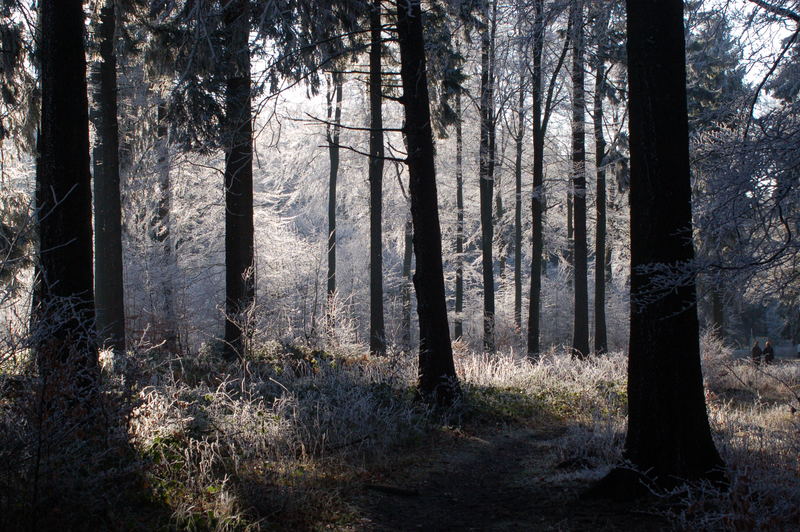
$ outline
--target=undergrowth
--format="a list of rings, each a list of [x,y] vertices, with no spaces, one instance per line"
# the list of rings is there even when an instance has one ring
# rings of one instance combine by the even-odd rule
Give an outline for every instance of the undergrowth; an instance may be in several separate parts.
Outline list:
[[[400,353],[374,358],[354,349],[325,351],[270,342],[247,360],[225,365],[210,347],[191,356],[177,357],[151,348],[120,359],[104,356],[108,397],[131,395],[127,400],[128,442],[134,457],[124,471],[118,465],[101,486],[78,486],[83,490],[101,489],[124,475],[128,483],[122,492],[136,495],[125,519],[147,516],[127,529],[162,527],[190,530],[335,529],[358,528],[359,512],[348,503],[347,486],[357,485],[388,460],[435,443],[436,434],[478,432],[522,425],[555,427],[550,447],[558,457],[548,483],[589,484],[621,461],[626,419],[626,358],[620,352],[579,361],[554,348],[533,362],[512,354],[484,355],[455,350],[456,368],[462,383],[462,397],[451,409],[430,408],[415,395],[416,356]],[[798,421],[799,365],[791,361],[757,368],[708,335],[703,342],[709,416],[717,445],[728,467],[731,488],[725,492],[707,485],[689,485],[669,495],[669,514],[676,527],[685,529],[780,530],[800,521],[800,425]],[[4,400],[0,409],[0,424],[5,431],[1,452],[7,463],[22,464],[31,457],[32,427],[19,423],[20,411]],[[10,466],[0,471],[4,487],[29,483],[26,466]],[[26,501],[7,495],[1,502],[7,512]]]

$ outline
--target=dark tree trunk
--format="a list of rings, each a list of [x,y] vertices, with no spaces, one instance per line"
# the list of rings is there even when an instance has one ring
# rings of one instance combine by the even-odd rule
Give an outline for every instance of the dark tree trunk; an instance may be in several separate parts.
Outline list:
[[[38,178],[36,203],[38,210],[40,251],[38,269],[41,276],[34,329],[36,358],[41,375],[45,382],[58,382],[67,371],[67,382],[75,384],[75,390],[58,390],[79,401],[96,397],[99,371],[94,332],[95,320],[92,239],[92,210],[86,69],[84,46],[84,15],[81,0],[46,0],[40,3],[40,55],[42,98],[41,131],[37,169]]]
[[[382,252],[382,183],[384,160],[381,79],[382,74],[381,55],[382,54],[380,0],[373,0],[370,15],[371,44],[369,53],[370,69],[369,81],[370,111],[371,116],[369,158],[370,204],[370,353],[377,355],[384,355],[386,350],[383,303]]]
[[[524,114],[525,86],[523,70],[521,68],[518,107],[518,120],[515,141],[515,211],[514,234],[514,319],[515,327],[519,332],[522,327],[522,271],[521,266],[522,254],[521,250],[522,244],[522,163],[524,132]]]
[[[419,389],[422,394],[441,404],[450,403],[458,393],[458,383],[455,371],[448,327],[442,259],[441,232],[438,213],[433,143],[426,69],[424,39],[420,0],[398,0],[397,5],[397,28],[401,59],[401,73],[403,89],[402,101],[405,109],[405,132],[408,143],[408,160],[411,208],[414,231],[414,251],[416,259],[416,271],[414,276],[420,331]]]
[[[527,352],[529,358],[535,358],[540,350],[540,314],[541,276],[543,268],[543,217],[546,205],[544,191],[544,141],[548,123],[552,112],[554,92],[558,76],[567,54],[569,42],[569,31],[567,31],[557,63],[548,82],[546,96],[544,93],[542,79],[542,58],[544,47],[544,0],[535,0],[534,7],[533,42],[532,55],[533,67],[532,84],[533,104],[532,108],[533,128],[533,181],[532,206],[532,251]]]
[[[224,13],[225,35],[225,47],[228,72],[226,81],[225,184],[226,216],[225,237],[226,259],[226,302],[225,353],[227,359],[232,360],[245,354],[248,313],[255,300],[253,209],[251,95],[250,63],[249,46],[250,12],[247,0],[233,0],[226,5]]]
[[[163,296],[162,305],[163,333],[166,350],[173,353],[178,351],[179,347],[175,298],[173,279],[177,272],[176,257],[173,248],[170,214],[171,208],[171,178],[170,143],[166,113],[167,113],[166,103],[159,97],[157,116],[158,123],[156,145],[158,181],[158,190],[159,194],[157,210],[152,222],[153,238],[159,245],[161,254],[160,259],[161,267],[160,280]]]
[[[574,237],[574,326],[572,351],[578,356],[586,356],[589,352],[588,284],[586,206],[585,145],[585,122],[584,55],[583,0],[574,0],[571,7],[573,39],[572,76],[573,91],[572,106],[572,150]]]
[[[343,82],[342,75],[338,73],[332,73],[333,92],[328,94],[328,122],[332,121],[333,125],[328,124],[326,133],[330,161],[328,207],[328,262],[327,285],[327,307],[328,325],[332,326],[332,307],[336,291],[336,194],[340,156],[339,152],[341,111],[342,107],[342,88]],[[335,111],[333,102],[335,98]]]
[[[493,112],[493,83],[491,69],[491,38],[489,4],[487,0],[483,6],[485,27],[481,31],[481,67],[479,177],[481,231],[482,261],[484,301],[484,328],[483,345],[485,352],[495,352],[495,293],[493,267],[493,223],[492,206],[494,197],[493,152],[494,123]]]
[[[595,259],[594,336],[594,351],[599,354],[607,351],[607,336],[605,306],[606,281],[605,277],[606,265],[606,174],[605,166],[606,146],[603,129],[603,97],[605,82],[604,42],[606,37],[608,21],[608,11],[601,8],[597,18],[597,32],[599,37],[594,69],[596,74],[593,103],[593,113],[595,148],[596,182],[596,231],[595,242],[596,248]]]
[[[544,27],[543,0],[536,0],[534,4],[534,13],[532,59],[533,63],[532,81],[533,157],[533,187],[531,199],[532,221],[532,247],[529,304],[527,350],[527,357],[534,358],[540,352],[540,316],[541,278],[543,255],[543,229],[544,195],[543,185],[544,167],[544,133],[542,110],[543,105],[542,62],[544,43]]]
[[[115,9],[113,0],[106,0],[100,12],[100,23],[98,31],[100,57],[97,96],[99,110],[97,127],[99,148],[96,152],[99,158],[95,165],[94,187],[95,223],[95,295],[98,342],[118,352],[125,352],[125,330],[123,276],[118,124],[117,115],[117,91],[115,43]]]
[[[631,319],[628,379],[629,420],[624,456],[635,466],[658,484],[671,487],[683,479],[720,478],[719,468],[723,465],[712,439],[707,416],[700,363],[695,283],[689,282],[654,294],[654,279],[644,269],[656,265],[691,266],[693,259],[691,197],[689,165],[683,9],[681,0],[627,1],[627,11],[631,173],[630,200],[631,222]],[[640,480],[617,470],[600,483],[599,489],[628,496]]]
[[[457,93],[456,100],[456,202],[457,211],[456,232],[456,267],[455,290],[455,312],[454,337],[459,340],[463,335],[463,299],[464,295],[463,278],[464,227],[463,175],[463,140],[461,95]]]

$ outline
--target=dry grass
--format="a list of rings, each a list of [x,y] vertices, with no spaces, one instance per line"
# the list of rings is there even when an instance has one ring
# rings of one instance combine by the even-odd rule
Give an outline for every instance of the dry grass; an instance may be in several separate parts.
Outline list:
[[[479,355],[456,349],[456,363],[464,391],[462,402],[447,411],[433,410],[417,400],[413,388],[416,372],[416,357],[396,353],[382,359],[369,358],[350,348],[331,353],[274,344],[262,348],[257,356],[243,364],[221,365],[208,349],[192,357],[177,358],[146,349],[125,360],[104,359],[116,394],[134,381],[135,407],[130,418],[128,434],[138,459],[131,468],[147,496],[138,503],[150,520],[189,530],[305,529],[329,525],[340,530],[358,526],[359,514],[349,506],[343,487],[363,480],[383,463],[432,443],[441,430],[470,430],[511,423],[558,423],[563,429],[552,443],[564,468],[553,472],[549,482],[592,482],[620,460],[625,428],[626,390],[626,358],[620,353],[579,361],[553,349],[533,363],[513,354]],[[797,458],[800,447],[797,394],[800,375],[795,362],[759,368],[733,357],[731,351],[706,337],[704,351],[710,418],[716,441],[729,469],[731,488],[726,493],[706,486],[690,486],[669,495],[683,503],[671,506],[671,518],[677,527],[688,529],[783,530],[800,521],[800,475]],[[0,423],[4,430],[2,456],[9,462],[30,454],[35,430],[12,416],[20,414],[6,405],[0,412]],[[29,482],[29,469],[12,467],[0,471],[4,486]],[[130,512],[120,514],[133,521],[126,528],[148,528]],[[8,497],[3,502],[6,511],[23,502]],[[103,486],[81,486],[89,491]]]

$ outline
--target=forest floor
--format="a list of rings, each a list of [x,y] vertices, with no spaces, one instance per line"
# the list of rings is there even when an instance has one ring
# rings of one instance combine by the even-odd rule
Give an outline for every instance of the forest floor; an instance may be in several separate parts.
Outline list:
[[[616,503],[609,501],[586,501],[580,496],[592,482],[583,475],[570,474],[585,467],[579,462],[561,462],[558,451],[558,437],[567,429],[558,419],[489,428],[482,427],[472,434],[463,428],[446,431],[412,452],[388,459],[381,466],[364,473],[364,483],[343,493],[358,523],[349,528],[357,530],[404,531],[481,530],[593,530],[655,531],[671,528],[663,513],[663,500],[647,500],[634,503]]]
[[[45,484],[54,499],[68,501],[43,514],[25,490],[0,492],[0,529],[25,529],[3,523],[61,523],[68,513],[73,525],[59,528],[84,530],[89,519],[104,523],[107,530],[310,531],[504,531],[795,530],[800,518],[800,471],[797,464],[800,438],[800,360],[777,360],[775,364],[758,366],[709,341],[703,347],[709,420],[731,480],[731,489],[724,492],[699,484],[629,503],[584,498],[585,492],[620,460],[626,425],[625,355],[618,353],[579,361],[555,351],[532,363],[504,353],[491,357],[462,352],[456,359],[463,394],[453,407],[441,409],[420,402],[413,385],[417,369],[413,356],[380,359],[344,354],[334,356],[308,351],[275,351],[276,358],[257,359],[239,376],[240,366],[221,366],[211,358],[194,357],[167,364],[145,361],[161,370],[139,393],[127,434],[139,459],[112,475],[102,452],[96,456],[100,475],[92,476],[91,492],[110,496],[105,504],[98,506],[75,474],[88,462],[70,446],[49,445],[54,471]],[[8,459],[0,461],[0,485],[26,485],[25,457],[34,454],[37,432],[18,422],[21,415],[34,416],[36,393],[0,409],[0,446]],[[48,441],[59,442],[60,433],[47,433]]]

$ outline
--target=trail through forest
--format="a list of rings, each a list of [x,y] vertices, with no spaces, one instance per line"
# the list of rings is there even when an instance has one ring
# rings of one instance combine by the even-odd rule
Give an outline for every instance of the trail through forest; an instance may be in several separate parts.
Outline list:
[[[468,435],[456,430],[453,434],[410,456],[401,457],[383,470],[373,472],[374,482],[366,483],[350,502],[363,517],[359,529],[391,531],[414,530],[627,530],[660,530],[669,528],[667,520],[657,514],[652,501],[634,504],[581,500],[580,495],[589,485],[585,477],[579,478],[567,473],[582,468],[580,463],[561,462],[558,451],[558,438],[566,429],[556,423],[543,426],[501,427],[480,435]]]

